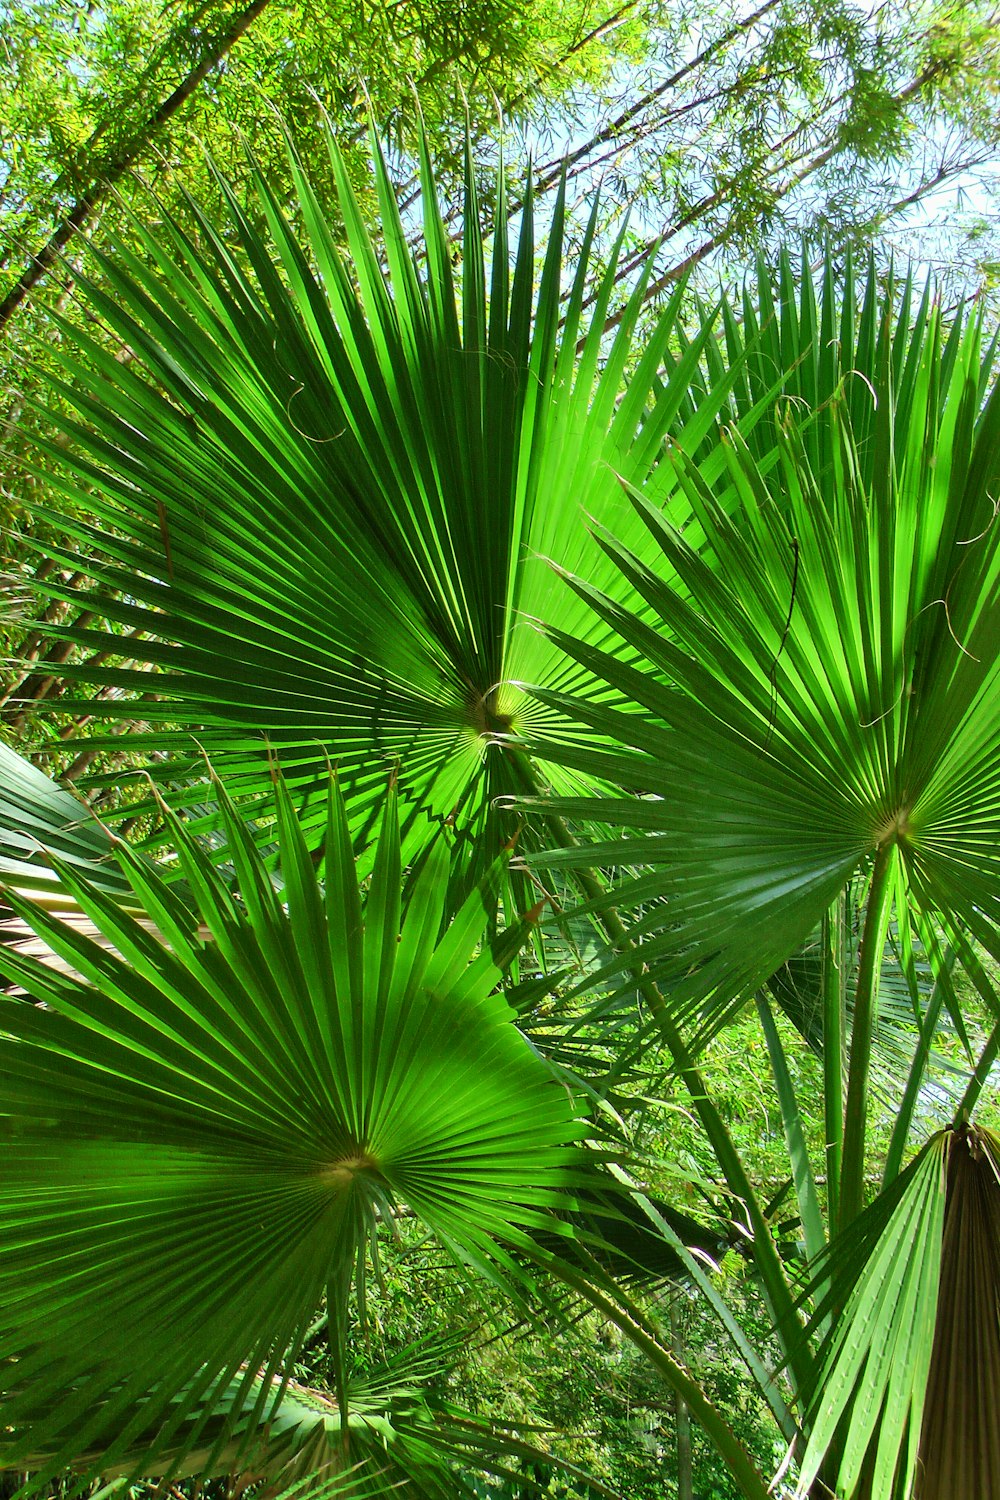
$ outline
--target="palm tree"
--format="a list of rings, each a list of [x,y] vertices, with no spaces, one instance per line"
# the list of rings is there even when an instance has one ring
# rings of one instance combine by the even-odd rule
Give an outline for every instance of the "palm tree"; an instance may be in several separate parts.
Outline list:
[[[636,1189],[626,1199],[711,1305],[801,1463],[802,1483],[888,1500],[911,1483],[918,1439],[927,1476],[951,1459],[925,1391],[962,1390],[933,1316],[962,1285],[972,1203],[992,1215],[990,1135],[965,1125],[996,1059],[1000,1031],[988,1035],[950,1128],[905,1164],[940,1016],[971,1040],[952,966],[966,968],[993,1025],[1000,1013],[979,952],[997,953],[994,529],[998,402],[981,409],[990,365],[976,326],[945,338],[939,315],[868,284],[858,317],[852,284],[759,274],[759,297],[685,329],[679,293],[642,347],[633,348],[641,285],[610,348],[599,338],[615,266],[602,278],[589,330],[581,320],[593,224],[561,305],[562,198],[537,284],[530,202],[512,266],[502,188],[489,266],[470,177],[458,271],[423,157],[425,264],[414,266],[384,165],[375,156],[384,240],[372,243],[332,145],[346,260],[306,178],[296,169],[304,248],[263,180],[256,187],[275,253],[231,194],[228,224],[162,222],[144,238],[148,261],[104,253],[84,295],[129,358],[65,322],[63,442],[51,446],[65,509],[49,515],[88,556],[88,585],[41,585],[111,624],[48,627],[76,649],[66,676],[117,696],[78,699],[79,709],[152,725],[131,739],[174,812],[159,812],[178,868],[118,850],[132,895],[104,892],[56,858],[58,879],[105,938],[97,945],[14,893],[10,902],[74,972],[62,974],[9,950],[3,972],[46,1008],[7,1001],[0,1046],[21,1064],[0,1096],[19,1143],[11,1185],[27,1235],[61,1246],[74,1231],[66,1207],[101,1157],[111,1185],[80,1229],[81,1277],[65,1305],[58,1260],[8,1260],[11,1453],[56,1467],[101,1447],[106,1471],[153,1425],[159,1448],[211,1421],[235,1379],[251,1432],[280,1388],[286,1357],[328,1285],[332,1347],[342,1352],[346,1278],[394,1191],[449,1244],[516,1291],[527,1259],[544,1265],[625,1332],[691,1407],[745,1494],[763,1500],[767,1483],[617,1270],[603,1234],[565,1234],[570,1199],[607,1188],[580,1146],[585,1088],[554,1075],[515,1030],[490,956],[469,960],[493,910],[487,874],[519,823],[537,882],[575,881],[612,945],[571,999],[601,987],[596,1034],[616,1002],[651,1015],[741,1214],[792,1384],[785,1392],[724,1302],[686,1228]],[[790,1267],[698,1064],[700,1047],[743,1005],[756,1003],[782,1108],[802,1242]],[[418,998],[396,974],[441,973],[454,959],[453,1031],[475,1045],[481,1020],[505,1061],[478,1113],[464,1051],[407,1102],[398,1083],[423,1057]],[[877,998],[892,976],[911,1005],[908,1063],[881,1191],[866,1207]],[[286,1281],[251,1235],[221,1247],[197,1210],[222,1191],[263,1212],[278,1243],[287,1205],[259,1124],[266,1113],[303,1217]],[[807,1148],[779,1006],[823,1056],[826,1151],[821,1172]],[[136,1306],[149,1288],[148,1346],[123,1356],[86,1289],[106,1274]],[[436,1178],[374,1146],[360,1100],[399,1114],[398,1144],[442,1128]],[[164,1223],[166,1193],[187,1195],[149,1272],[130,1259],[132,1227]],[[983,1493],[991,1430],[972,1400],[960,1431],[979,1433],[966,1493]],[[351,848],[369,851],[368,930],[361,941]],[[509,924],[536,896],[520,875],[503,898]],[[236,1320],[225,1290],[251,1281],[255,1318]],[[60,818],[20,809],[58,856]],[[59,1153],[43,1137],[52,1097],[64,1099]],[[497,1135],[544,1099],[543,1129]],[[123,1106],[152,1155],[145,1164],[120,1132]],[[180,1289],[180,1343],[155,1318]],[[401,930],[399,886],[410,859],[419,870]],[[46,1328],[74,1331],[67,1355],[53,1363]],[[219,1272],[217,1285],[194,1276],[191,1244]],[[334,1395],[346,1426],[350,1386],[342,1359]],[[121,626],[141,670],[114,663]],[[508,1149],[540,1149],[527,1180]],[[290,1121],[278,1101],[304,1094],[312,1103]],[[204,748],[227,789],[205,789]],[[227,1160],[204,1154],[220,1120]],[[351,996],[329,1031],[328,994]],[[384,805],[394,776],[403,830]]]

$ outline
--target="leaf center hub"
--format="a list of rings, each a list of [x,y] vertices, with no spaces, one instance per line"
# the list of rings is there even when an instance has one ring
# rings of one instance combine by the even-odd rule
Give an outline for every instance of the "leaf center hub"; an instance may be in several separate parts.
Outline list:
[[[367,1171],[378,1171],[378,1163],[368,1152],[362,1151],[357,1154],[343,1158],[326,1166],[322,1173],[325,1183],[338,1192],[346,1191],[352,1186],[357,1175]]]
[[[488,739],[517,731],[517,716],[514,710],[513,691],[507,684],[500,684],[484,693],[472,696],[469,703],[469,717],[471,725],[477,736]]]

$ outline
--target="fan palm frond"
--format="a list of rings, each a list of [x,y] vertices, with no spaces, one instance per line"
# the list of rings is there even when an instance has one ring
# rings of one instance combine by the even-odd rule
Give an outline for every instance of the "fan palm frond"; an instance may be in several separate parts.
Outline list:
[[[979,1500],[993,1492],[1000,1459],[995,1414],[1000,1377],[1000,1140],[982,1127],[964,1125],[934,1136],[901,1176],[821,1258],[807,1296],[820,1286],[825,1291],[810,1325],[817,1328],[833,1308],[841,1308],[819,1350],[809,1441],[801,1465],[798,1493],[806,1496],[837,1436],[835,1472],[825,1476],[839,1494],[855,1495],[863,1483],[872,1495],[920,1496],[920,1500]]]
[[[680,1016],[700,1015],[703,1035],[800,948],[850,877],[878,870],[883,910],[913,901],[925,913],[948,912],[1000,952],[998,840],[1000,836],[1000,726],[993,706],[1000,686],[1000,550],[994,498],[1000,467],[1000,395],[981,408],[981,346],[976,324],[950,345],[947,390],[940,391],[943,335],[939,318],[930,315],[912,352],[913,374],[905,410],[887,372],[880,392],[869,479],[843,407],[831,414],[839,439],[835,469],[818,481],[809,462],[809,419],[785,427],[778,464],[764,473],[737,432],[725,444],[731,482],[743,497],[739,512],[725,510],[689,462],[678,459],[679,475],[705,541],[694,540],[636,494],[633,501],[662,554],[655,570],[607,533],[600,544],[657,619],[656,625],[578,577],[571,586],[624,644],[602,650],[553,627],[556,643],[635,707],[630,710],[539,689],[540,699],[587,726],[574,743],[539,744],[538,751],[585,775],[641,793],[640,798],[555,799],[547,805],[571,820],[591,820],[621,833],[583,851],[562,849],[545,856],[553,864],[612,864],[626,871],[613,899],[640,914],[633,934]]]
[[[838,1452],[836,1493],[856,1495],[868,1461],[873,1495],[891,1495],[899,1468],[902,1494],[910,1496],[917,1468],[917,1450],[931,1358],[945,1210],[945,1172],[949,1135],[936,1136],[892,1187],[821,1259],[818,1281],[827,1291],[814,1316],[814,1327],[835,1310],[838,1315],[819,1353],[809,1441],[802,1459],[798,1493],[807,1496],[828,1451],[847,1417]]]
[[[367,1235],[403,1200],[459,1257],[496,1276],[518,1276],[509,1247],[526,1246],[582,1175],[581,1122],[571,1089],[519,1035],[488,949],[481,952],[484,906],[475,897],[445,926],[448,853],[435,846],[402,903],[398,826],[390,798],[366,900],[359,893],[343,799],[331,783],[322,869],[317,872],[288,794],[279,781],[273,803],[284,887],[279,892],[239,814],[217,789],[237,882],[233,890],[179,821],[169,823],[188,898],[130,849],[117,850],[135,901],[158,935],[61,860],[58,876],[111,946],[96,944],[20,895],[10,901],[74,973],[61,975],[35,959],[0,950],[0,971],[28,997],[0,1000],[0,1132],[3,1138],[0,1369],[10,1458],[47,1450],[56,1466],[101,1445],[111,1465],[151,1426],[165,1445],[198,1408],[206,1422],[217,1398],[235,1380],[232,1414],[266,1421],[277,1379],[324,1297],[342,1384],[344,1298]]]
[[[58,900],[58,883],[47,857],[52,852],[104,890],[124,893],[128,888],[114,858],[114,839],[86,804],[52,780],[9,746],[0,741],[0,885],[39,892],[36,899]]]
[[[662,457],[665,437],[697,448],[731,390],[735,373],[704,375],[697,410],[681,418],[680,404],[714,337],[709,317],[658,389],[653,380],[682,320],[679,290],[637,359],[633,345],[643,288],[638,286],[610,345],[602,334],[618,253],[600,279],[589,323],[582,316],[598,213],[595,207],[563,302],[565,194],[558,195],[537,287],[534,209],[529,195],[513,247],[501,173],[492,250],[486,255],[470,166],[458,272],[425,150],[422,154],[424,267],[416,268],[383,159],[373,151],[382,230],[371,238],[333,138],[331,158],[342,237],[291,153],[305,243],[299,243],[262,176],[253,214],[221,183],[229,219],[216,226],[193,203],[194,235],[163,211],[156,230],[140,231],[146,261],[118,246],[95,257],[77,292],[133,356],[124,366],[96,339],[64,322],[57,391],[79,418],[58,417],[64,440],[49,447],[70,513],[50,518],[93,559],[86,589],[42,584],[128,629],[139,671],[106,660],[116,638],[92,626],[52,625],[48,632],[95,655],[66,661],[65,675],[102,692],[75,705],[98,718],[134,716],[127,694],[142,692],[146,750],[169,753],[150,772],[166,786],[201,773],[192,733],[241,795],[267,797],[269,745],[316,840],[322,825],[326,760],[336,760],[354,830],[378,816],[388,769],[398,765],[401,818],[444,823],[493,858],[510,830],[493,799],[539,783],[517,746],[498,742],[547,716],[516,684],[522,679],[569,687],[581,674],[533,625],[552,603],[548,556],[616,591],[621,575],[594,545],[581,519],[589,513],[642,549],[646,532],[623,497],[618,473],[659,502],[676,484]],[[607,633],[584,604],[562,593],[561,626],[592,641]]]
[[[305,1483],[311,1494],[427,1500],[472,1500],[477,1492],[462,1471],[476,1470],[505,1475],[512,1464],[527,1458],[570,1476],[588,1492],[615,1500],[613,1493],[569,1463],[539,1446],[508,1424],[488,1420],[455,1406],[447,1394],[448,1378],[465,1346],[459,1337],[436,1337],[421,1341],[350,1375],[343,1409],[332,1392],[296,1382],[273,1380],[266,1422],[254,1425],[245,1407],[234,1420],[233,1406],[242,1399],[238,1379],[215,1398],[207,1415],[197,1409],[164,1446],[159,1443],[155,1425],[136,1439],[131,1449],[109,1465],[101,1449],[78,1454],[73,1468],[80,1476],[100,1476],[106,1483],[142,1473],[145,1478],[200,1479],[238,1474],[241,1489],[251,1484],[264,1496],[283,1496]],[[47,1455],[28,1456],[28,1468],[43,1464]],[[155,1455],[153,1469],[142,1467]]]

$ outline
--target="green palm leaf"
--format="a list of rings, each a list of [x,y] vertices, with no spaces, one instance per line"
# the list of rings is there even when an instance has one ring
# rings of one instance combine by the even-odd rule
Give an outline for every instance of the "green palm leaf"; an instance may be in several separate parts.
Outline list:
[[[240,1383],[236,1380],[215,1399],[209,1413],[194,1412],[163,1448],[153,1425],[111,1466],[100,1449],[77,1455],[75,1472],[111,1481],[136,1475],[201,1479],[238,1474],[242,1484],[263,1484],[266,1496],[284,1496],[299,1485],[308,1484],[310,1493],[378,1498],[396,1496],[421,1500],[471,1500],[476,1493],[461,1469],[507,1474],[513,1461],[527,1457],[571,1476],[590,1492],[613,1498],[612,1493],[569,1463],[531,1443],[505,1423],[486,1420],[453,1405],[442,1386],[464,1349],[463,1339],[429,1339],[351,1373],[346,1389],[345,1414],[331,1392],[290,1381],[275,1381],[266,1402],[267,1422],[254,1425],[246,1409],[233,1419],[233,1407],[240,1399]],[[29,1467],[44,1463],[46,1455],[30,1455]],[[152,1470],[143,1467],[156,1454]]]
[[[853,435],[862,483],[876,483],[886,454],[880,429],[886,391],[892,389],[897,429],[906,429],[914,406],[924,400],[924,350],[937,316],[931,283],[918,294],[910,275],[900,285],[892,271],[884,280],[872,256],[862,281],[849,250],[841,258],[825,257],[817,274],[805,248],[798,269],[782,251],[774,274],[763,262],[744,291],[739,309],[724,305],[726,359],[740,370],[730,400],[734,413],[749,411],[781,379],[781,398],[764,411],[746,437],[758,463],[772,462],[782,429],[791,415],[800,425],[810,468],[818,477],[835,469],[839,461],[839,427],[846,426]],[[961,319],[955,321],[942,343],[934,381],[937,402],[944,404],[962,344]],[[979,402],[987,395],[996,349],[995,337],[982,352],[978,370]],[[896,450],[891,459],[898,465],[905,461],[905,450]]]
[[[824,1288],[833,1282],[813,1321],[820,1322],[836,1304],[845,1304],[818,1355],[816,1392],[810,1414],[810,1435],[800,1470],[798,1495],[808,1495],[826,1454],[846,1418],[846,1430],[841,1434],[835,1493],[855,1496],[868,1460],[873,1496],[894,1495],[898,1469],[899,1493],[909,1497],[916,1471],[917,1451],[930,1364],[941,1261],[941,1238],[945,1212],[945,1172],[949,1135],[935,1137],[897,1183],[884,1204],[878,1201],[852,1229],[843,1248],[835,1245],[821,1260],[818,1280]]]
[[[11,748],[0,741],[0,886],[11,885],[23,890],[46,892],[50,899],[58,899],[56,876],[47,859],[54,853],[103,889],[125,893],[128,888],[113,857],[113,838],[83,802],[59,786]]]
[[[236,882],[233,890],[176,818],[169,823],[190,903],[128,848],[117,852],[137,903],[160,937],[63,862],[58,875],[111,946],[100,946],[18,895],[10,901],[74,973],[58,974],[35,960],[0,951],[0,970],[31,998],[0,1001],[0,1131],[3,1137],[0,1374],[11,1457],[50,1451],[54,1468],[99,1445],[111,1464],[153,1426],[164,1446],[200,1406],[204,1419],[234,1379],[233,1411],[264,1420],[277,1377],[325,1296],[344,1411],[343,1304],[355,1259],[394,1199],[404,1200],[458,1256],[493,1274],[517,1271],[506,1246],[527,1248],[580,1173],[579,1122],[571,1092],[520,1036],[498,985],[499,972],[479,945],[485,918],[475,896],[443,927],[449,860],[442,846],[432,849],[403,904],[396,809],[390,799],[365,904],[359,894],[342,798],[331,786],[320,876],[282,783],[273,800],[284,888],[279,894],[239,815],[217,790]]]
[[[595,1178],[594,1184],[577,1195],[576,1207],[571,1216],[573,1239],[568,1241],[548,1231],[536,1237],[539,1245],[574,1264],[589,1265],[595,1260],[619,1283],[651,1286],[690,1280],[690,1251],[704,1259],[720,1258],[731,1246],[730,1227],[722,1222],[696,1218],[662,1199],[637,1199],[612,1179],[605,1185]],[[577,1258],[575,1241],[579,1243],[581,1253]]]
[[[665,435],[696,449],[710,431],[735,375],[705,376],[696,411],[679,411],[713,337],[708,319],[657,390],[654,377],[681,323],[679,291],[636,362],[632,342],[643,293],[638,287],[609,349],[601,333],[615,278],[616,252],[598,287],[589,325],[582,318],[597,207],[563,303],[564,195],[558,196],[538,284],[532,201],[524,205],[516,251],[509,242],[502,173],[491,256],[485,255],[471,170],[466,193],[460,273],[456,273],[426,154],[422,157],[424,269],[415,268],[384,162],[374,154],[382,236],[370,238],[334,141],[330,156],[347,255],[313,188],[293,161],[304,241],[300,244],[262,177],[251,212],[222,184],[229,220],[215,227],[192,203],[193,236],[166,214],[142,236],[145,261],[118,247],[93,259],[100,276],[79,281],[86,302],[134,357],[124,365],[78,328],[62,323],[63,396],[80,418],[63,418],[59,487],[69,508],[56,522],[88,556],[93,587],[68,591],[131,632],[129,652],[156,674],[157,701],[143,703],[147,750],[171,756],[151,772],[164,783],[201,773],[191,731],[242,795],[267,793],[267,740],[318,839],[327,759],[335,759],[355,829],[378,813],[389,767],[398,765],[402,815],[445,822],[493,857],[507,831],[482,837],[494,797],[538,784],[524,758],[495,739],[549,717],[515,685],[522,679],[568,688],[582,675],[533,625],[552,603],[548,556],[616,591],[623,581],[580,522],[589,513],[641,548],[646,531],[624,499],[617,473],[659,502],[676,484],[661,460]],[[90,686],[150,694],[149,671],[73,661],[65,672]],[[560,621],[565,630],[598,641],[608,633],[584,604],[563,593]],[[50,632],[86,649],[114,650],[114,634],[70,625]],[[75,704],[95,716],[131,716],[128,697],[102,695]]]
[[[930,316],[914,351],[910,400],[904,412],[887,366],[877,390],[878,421],[869,480],[844,409],[833,413],[839,441],[834,469],[817,480],[809,461],[809,428],[786,427],[779,462],[765,474],[735,432],[725,446],[730,479],[742,498],[739,512],[724,507],[688,462],[677,461],[681,480],[705,541],[699,544],[636,495],[633,501],[662,554],[655,570],[607,534],[600,544],[659,620],[655,626],[589,583],[573,578],[572,589],[625,644],[602,650],[553,628],[555,642],[633,707],[538,692],[545,705],[577,716],[587,734],[537,748],[575,771],[643,793],[642,799],[557,800],[558,813],[620,828],[621,836],[580,853],[563,849],[545,857],[554,864],[609,863],[635,871],[615,891],[615,901],[642,912],[633,932],[680,1015],[700,1013],[706,1035],[737,998],[758,987],[801,946],[840,890],[880,852],[887,897],[958,915],[995,948],[1000,927],[1000,727],[993,707],[1000,684],[1000,558],[993,497],[1000,468],[1000,397],[980,411],[980,341],[974,324],[951,350],[947,391],[939,391],[943,338],[939,320]]]

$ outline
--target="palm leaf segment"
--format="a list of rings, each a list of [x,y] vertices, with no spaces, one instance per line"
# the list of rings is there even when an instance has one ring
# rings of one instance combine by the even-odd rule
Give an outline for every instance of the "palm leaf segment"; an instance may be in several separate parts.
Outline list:
[[[0,1024],[0,1132],[3,1138],[0,1375],[12,1457],[47,1450],[56,1466],[97,1445],[108,1445],[108,1462],[161,1420],[160,1441],[236,1379],[233,1413],[250,1404],[259,1419],[286,1351],[296,1347],[325,1293],[337,1357],[341,1360],[345,1292],[366,1233],[401,1198],[459,1255],[485,1269],[513,1264],[498,1242],[525,1247],[579,1172],[579,1123],[570,1093],[515,1029],[488,952],[475,956],[484,921],[481,901],[471,900],[442,934],[449,861],[443,848],[430,854],[402,910],[395,807],[388,810],[363,911],[343,806],[335,786],[329,794],[323,880],[318,877],[286,791],[278,785],[276,807],[284,890],[278,894],[242,821],[219,791],[239,900],[177,820],[170,827],[192,905],[129,850],[118,851],[136,900],[161,937],[61,862],[58,875],[115,950],[96,945],[16,894],[10,901],[77,976],[1,951],[0,970],[37,1002],[3,1000]]]
[[[548,556],[617,590],[618,574],[593,545],[580,518],[588,512],[641,546],[642,537],[615,474],[656,495],[673,481],[658,467],[666,432],[696,448],[710,429],[733,378],[708,379],[695,411],[677,415],[711,336],[709,322],[658,389],[653,378],[678,324],[678,293],[622,389],[642,294],[637,288],[610,349],[601,344],[616,258],[597,287],[589,328],[582,317],[597,210],[588,225],[567,301],[561,302],[565,203],[559,195],[537,291],[532,199],[525,202],[513,264],[501,174],[489,271],[471,172],[466,195],[459,285],[426,154],[422,158],[425,271],[416,269],[384,163],[374,158],[383,225],[380,246],[370,239],[334,141],[332,168],[349,260],[302,171],[294,167],[305,245],[299,243],[264,180],[257,177],[258,217],[268,224],[273,250],[223,183],[230,219],[216,229],[193,204],[197,240],[166,215],[142,239],[146,262],[119,250],[96,258],[101,279],[81,282],[91,307],[134,357],[124,365],[78,329],[65,324],[64,395],[83,421],[62,421],[72,447],[60,488],[87,520],[57,520],[91,559],[88,606],[130,632],[129,655],[158,671],[159,701],[149,702],[150,675],[106,664],[115,635],[74,626],[53,631],[103,655],[104,666],[68,665],[67,676],[145,694],[140,716],[156,727],[145,744],[191,759],[190,730],[240,792],[267,789],[266,737],[300,803],[316,802],[327,756],[336,761],[354,824],[380,805],[388,766],[398,764],[403,819],[413,807],[475,831],[495,794],[523,789],[523,763],[488,746],[497,731],[514,732],[541,713],[513,684],[522,679],[568,687],[580,674],[532,626],[551,598]],[[604,634],[592,613],[564,594],[562,627],[590,638]],[[85,711],[134,717],[136,707],[101,696]],[[173,781],[183,765],[175,758],[152,774]]]
[[[1000,396],[981,406],[983,375],[977,327],[943,345],[940,320],[928,314],[908,347],[890,339],[892,303],[868,311],[875,328],[866,374],[845,369],[841,380],[862,386],[875,420],[859,447],[836,384],[814,422],[786,423],[777,462],[759,463],[735,432],[726,444],[729,481],[742,503],[724,508],[688,463],[677,464],[696,523],[680,531],[636,496],[635,503],[662,555],[655,572],[609,535],[600,537],[605,551],[660,620],[656,628],[586,582],[572,579],[573,588],[626,643],[641,666],[553,630],[561,648],[634,705],[630,711],[539,694],[626,750],[543,745],[541,751],[588,775],[643,792],[642,799],[560,800],[562,814],[622,826],[624,836],[586,850],[586,860],[643,868],[615,891],[615,900],[642,912],[633,932],[681,1014],[703,1005],[709,1026],[797,950],[846,881],[880,851],[889,890],[906,888],[922,910],[962,919],[995,952],[1000,951],[1000,597],[1000,554],[995,499],[1000,471]],[[548,858],[570,862],[583,856],[564,850]]]

